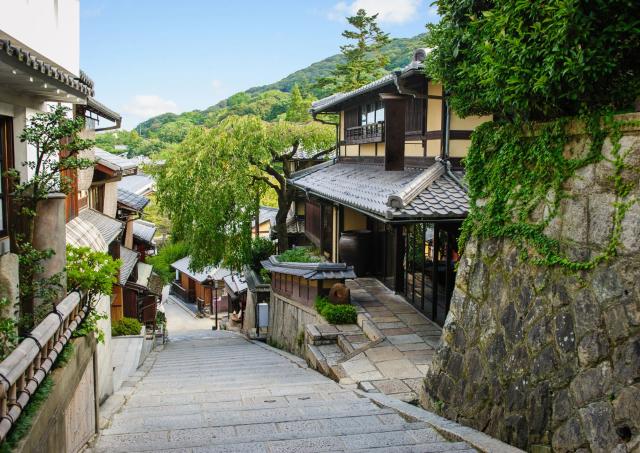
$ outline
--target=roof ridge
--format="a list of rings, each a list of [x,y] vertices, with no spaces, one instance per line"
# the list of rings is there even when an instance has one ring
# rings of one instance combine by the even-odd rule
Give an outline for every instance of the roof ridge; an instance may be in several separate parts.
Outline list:
[[[446,172],[445,166],[437,162],[436,163],[416,176],[415,178],[400,191],[394,194],[389,195],[386,203],[390,208],[401,209],[405,207],[413,201],[420,193],[426,189],[441,176]]]

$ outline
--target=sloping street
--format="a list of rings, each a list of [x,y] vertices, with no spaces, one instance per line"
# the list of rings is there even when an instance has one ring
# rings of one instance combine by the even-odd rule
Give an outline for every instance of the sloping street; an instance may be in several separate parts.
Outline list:
[[[194,318],[183,308],[175,303],[168,303],[167,308],[171,341],[160,351],[152,355],[141,370],[147,369],[120,410],[116,412],[92,447],[95,452],[169,451],[218,452],[282,452],[351,451],[419,452],[474,451],[468,444],[461,442],[448,442],[426,423],[409,421],[392,409],[381,407],[359,393],[341,386],[307,367],[302,361],[263,345],[252,343],[235,333],[211,330],[210,321]]]

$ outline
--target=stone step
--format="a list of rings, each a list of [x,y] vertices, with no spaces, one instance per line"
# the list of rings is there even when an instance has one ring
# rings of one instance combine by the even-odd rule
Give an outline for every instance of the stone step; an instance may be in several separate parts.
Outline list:
[[[374,420],[370,417],[351,417],[342,419],[326,419],[257,424],[249,425],[244,424],[188,429],[179,429],[151,433],[104,435],[97,446],[97,451],[136,451],[166,449],[178,446],[182,448],[193,448],[205,445],[214,447],[218,446],[233,445],[239,447],[245,444],[267,443],[271,451],[288,451],[283,449],[293,448],[297,451],[304,451],[305,445],[322,448],[327,439],[340,439],[338,445],[349,450],[382,446],[387,447],[395,445],[433,445],[432,451],[440,451],[438,444],[447,443],[439,434],[423,423],[403,423],[386,424],[379,420]],[[234,451],[245,451],[239,448]],[[150,438],[144,434],[152,434]]]

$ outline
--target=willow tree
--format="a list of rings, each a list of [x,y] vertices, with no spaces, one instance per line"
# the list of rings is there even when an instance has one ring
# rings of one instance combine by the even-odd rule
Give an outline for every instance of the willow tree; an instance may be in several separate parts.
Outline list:
[[[299,149],[318,150],[313,157],[319,157],[330,152],[335,139],[335,132],[332,128],[315,123],[265,122],[254,116],[229,117],[213,129],[194,128],[182,143],[175,148],[163,167],[156,170],[158,203],[171,219],[175,235],[187,243],[195,270],[218,263],[237,269],[250,262],[251,238],[251,226],[257,211],[257,200],[265,190],[272,189],[276,192],[278,201],[277,234],[280,249],[288,248],[286,225],[287,214],[293,201],[294,190],[287,182],[291,168],[291,162]]]

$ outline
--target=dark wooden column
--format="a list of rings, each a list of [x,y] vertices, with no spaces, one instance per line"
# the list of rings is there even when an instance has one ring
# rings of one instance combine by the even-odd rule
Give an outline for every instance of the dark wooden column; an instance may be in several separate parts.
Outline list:
[[[380,96],[384,103],[385,109],[385,170],[390,171],[400,171],[404,170],[405,140],[407,97],[391,94],[382,93]]]

